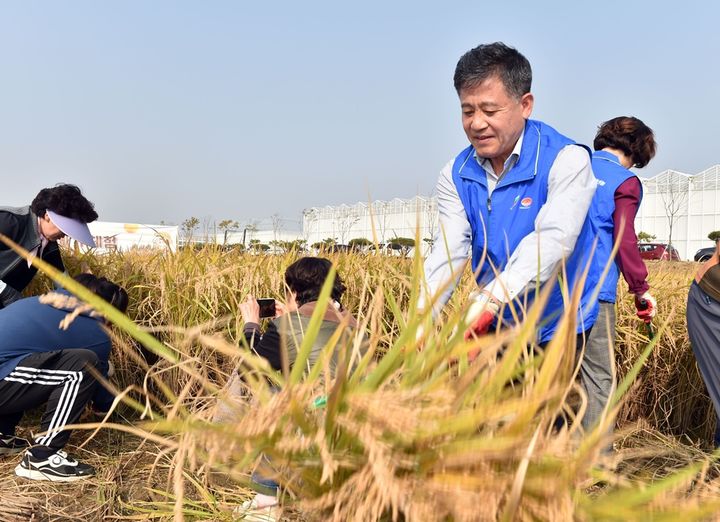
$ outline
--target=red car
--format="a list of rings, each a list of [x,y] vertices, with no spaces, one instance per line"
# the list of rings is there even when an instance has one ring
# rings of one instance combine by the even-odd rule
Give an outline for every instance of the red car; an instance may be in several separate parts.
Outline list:
[[[672,246],[668,244],[656,243],[639,243],[638,248],[642,259],[651,260],[666,260],[679,261],[680,257],[676,249]]]

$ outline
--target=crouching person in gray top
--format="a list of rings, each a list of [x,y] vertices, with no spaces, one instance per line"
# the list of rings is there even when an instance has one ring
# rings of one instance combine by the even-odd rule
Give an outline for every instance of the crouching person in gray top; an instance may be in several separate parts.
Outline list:
[[[240,307],[244,322],[244,332],[247,342],[256,353],[266,359],[275,370],[287,372],[297,363],[297,357],[325,281],[330,273],[332,265],[328,259],[305,256],[288,267],[285,273],[285,281],[288,291],[286,304],[277,303],[275,315],[263,333],[260,327],[260,310],[257,302],[251,295]],[[360,353],[349,354],[348,349],[356,337],[358,322],[341,306],[341,300],[346,288],[338,274],[334,280],[330,296],[331,301],[327,308],[305,364],[310,368],[318,361],[338,329],[342,327],[342,333],[329,359],[328,365],[333,375],[357,361],[367,349],[367,337],[362,340]],[[255,471],[252,478],[257,490],[264,491],[242,505],[237,512],[249,520],[275,521],[281,517],[277,498],[278,484],[264,473]],[[265,467],[273,467],[266,458]],[[347,350],[344,357],[340,352]]]

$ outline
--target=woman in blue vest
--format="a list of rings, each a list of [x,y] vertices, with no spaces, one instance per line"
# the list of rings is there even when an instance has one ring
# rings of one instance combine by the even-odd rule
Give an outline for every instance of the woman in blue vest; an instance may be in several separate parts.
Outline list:
[[[554,282],[556,271],[565,262],[571,286],[579,271],[579,264],[570,258],[578,238],[583,242],[591,232],[585,221],[596,186],[590,164],[590,151],[543,123],[529,119],[535,99],[530,92],[532,77],[530,63],[517,50],[498,42],[476,47],[461,57],[455,70],[454,83],[460,99],[463,127],[470,144],[442,169],[437,188],[439,226],[432,249],[425,261],[425,285],[419,306],[432,306],[436,315],[452,294],[469,256],[481,290],[472,300],[467,312],[468,336],[483,334],[496,325],[512,324],[511,307],[522,316],[523,303],[532,300],[537,286]],[[564,304],[562,299],[553,299],[544,312],[537,340],[544,343],[553,337]],[[589,308],[578,313],[578,334],[591,328],[594,319],[588,294],[582,302]],[[503,317],[497,318],[502,307],[505,311]]]
[[[581,374],[588,401],[587,410],[582,420],[583,427],[588,432],[601,418],[614,384],[615,359],[614,355],[616,291],[620,272],[624,275],[630,292],[634,295],[639,317],[649,323],[656,314],[656,301],[649,291],[648,272],[638,250],[634,222],[642,197],[642,186],[637,176],[628,169],[632,167],[639,168],[646,166],[655,155],[656,147],[653,131],[638,118],[623,116],[609,120],[600,126],[595,138],[592,168],[599,185],[590,209],[590,220],[593,225],[594,249],[589,277],[590,286],[594,287],[600,284],[598,317],[586,344]],[[616,242],[619,246],[614,261],[611,253]],[[608,264],[608,272],[604,280],[600,281],[601,275]],[[589,244],[587,251],[592,252],[593,246]]]

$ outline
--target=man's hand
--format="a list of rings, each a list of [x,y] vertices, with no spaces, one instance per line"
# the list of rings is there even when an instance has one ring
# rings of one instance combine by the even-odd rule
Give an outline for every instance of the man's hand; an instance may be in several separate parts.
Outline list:
[[[657,312],[657,303],[654,297],[649,292],[645,292],[644,294],[635,296],[635,304],[637,311],[637,316],[646,323],[650,323]]]
[[[419,324],[416,330],[415,337],[415,341],[420,345],[424,343],[425,331],[425,329],[422,323],[420,324]]]
[[[464,336],[466,340],[473,337],[487,334],[490,327],[498,313],[500,308],[499,303],[487,293],[480,293],[475,297],[466,314],[465,319],[470,325],[466,331]]]

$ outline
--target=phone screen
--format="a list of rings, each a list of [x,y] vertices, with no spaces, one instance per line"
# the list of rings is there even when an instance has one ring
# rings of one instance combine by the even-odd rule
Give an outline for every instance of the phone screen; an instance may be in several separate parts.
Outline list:
[[[276,312],[275,299],[271,298],[258,298],[257,301],[260,309],[259,314],[260,318],[271,318],[275,316]]]

